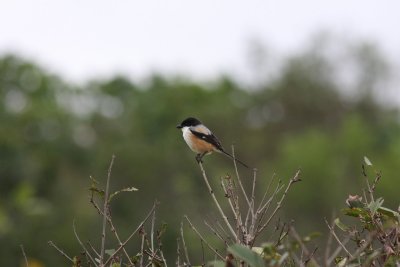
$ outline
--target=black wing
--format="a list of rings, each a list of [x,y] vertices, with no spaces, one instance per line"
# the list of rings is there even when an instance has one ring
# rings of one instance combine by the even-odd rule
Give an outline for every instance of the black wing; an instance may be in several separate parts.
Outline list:
[[[224,151],[222,146],[220,142],[216,136],[211,133],[212,134],[206,134],[198,132],[194,130],[190,129],[191,133],[195,135],[197,137],[215,146],[218,150],[223,151]]]

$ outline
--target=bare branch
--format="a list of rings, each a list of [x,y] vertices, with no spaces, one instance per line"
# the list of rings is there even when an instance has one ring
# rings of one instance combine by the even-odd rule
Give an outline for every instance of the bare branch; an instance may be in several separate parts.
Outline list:
[[[183,222],[181,222],[181,229],[180,229],[182,241],[185,257],[187,262],[186,265],[191,266],[188,254],[188,252],[185,241],[183,231]]]
[[[109,194],[109,186],[111,175],[112,167],[114,162],[115,156],[116,155],[112,155],[112,158],[109,166],[106,184],[106,188],[105,192],[103,208],[102,212],[103,214],[102,236],[101,242],[100,259],[100,266],[104,266],[103,263],[105,250],[106,232],[106,226],[108,213],[109,199],[108,200]]]
[[[246,192],[242,184],[240,176],[238,170],[236,161],[237,160],[233,160],[235,169],[236,177],[238,181],[240,187],[245,198],[248,205],[249,209],[251,209],[251,204]],[[233,144],[232,146],[232,155],[234,159],[235,159],[235,152]]]
[[[53,247],[63,256],[69,260],[69,261],[74,262],[72,258],[68,256],[65,252],[56,246],[52,241],[48,241],[48,244],[52,247]]]
[[[336,234],[333,227],[332,228],[326,219],[325,217],[325,221],[332,234],[338,243],[343,249],[349,257],[353,257],[352,254],[351,254],[340,240]]]
[[[20,247],[24,258],[26,267],[29,267],[29,265],[26,254],[25,253],[24,248],[22,244],[20,244]]]
[[[75,219],[73,222],[73,230],[76,238],[78,242],[84,250],[84,251],[87,256],[91,261],[94,265],[94,266],[98,266],[93,258],[84,245],[80,239],[76,231],[75,223]]]
[[[267,221],[257,232],[258,234],[262,232],[269,224],[270,222],[277,212],[282,206],[282,204],[287,194],[293,183],[300,181],[301,181],[300,177],[299,179],[300,171],[299,169],[294,176],[294,177],[291,178],[284,192],[281,197],[281,198],[277,204],[276,208],[274,210],[270,216]]]
[[[199,237],[207,246],[210,250],[214,252],[221,260],[224,260],[224,257],[216,250],[218,249],[213,248],[204,238],[198,231],[191,222],[188,217],[188,216],[185,215],[184,217],[188,222],[190,226]]]
[[[309,251],[302,240],[301,239],[297,232],[295,230],[293,226],[289,226],[289,232],[292,237],[297,241],[302,249],[302,251],[306,254],[307,260],[303,261],[306,265],[308,261],[311,261],[314,267],[315,266],[319,266],[319,265],[314,258],[315,249],[311,254]]]
[[[115,251],[107,260],[104,264],[105,267],[117,253],[119,253],[120,250],[125,247],[125,246],[131,239],[143,226],[146,221],[147,221],[154,211],[158,204],[158,203],[156,200],[152,208],[145,218],[139,225],[131,234],[126,240],[126,241],[121,244]]]
[[[214,193],[210,185],[206,174],[202,164],[203,163],[199,162],[199,165],[203,175],[203,177],[209,191],[224,221],[234,238],[237,239],[237,236],[230,223],[229,222],[227,217],[221,207],[217,199],[216,198]]]

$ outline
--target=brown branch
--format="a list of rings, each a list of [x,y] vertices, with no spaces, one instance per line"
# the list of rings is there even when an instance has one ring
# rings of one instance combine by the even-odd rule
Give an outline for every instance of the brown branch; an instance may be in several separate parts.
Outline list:
[[[56,249],[60,254],[69,260],[69,261],[74,262],[72,258],[68,256],[65,252],[56,246],[52,241],[48,241],[48,244],[52,247]]]
[[[25,253],[24,248],[22,244],[20,244],[20,247],[24,258],[26,267],[29,267],[29,265],[26,254]]]
[[[185,215],[184,217],[188,222],[190,226],[199,237],[207,246],[210,250],[214,252],[221,260],[224,260],[224,257],[216,250],[218,249],[213,248],[204,238],[200,233],[194,226],[189,219],[188,216]]]
[[[157,200],[153,205],[152,209],[150,211],[145,218],[139,225],[124,242],[123,242],[107,260],[104,264],[104,266],[108,266],[107,265],[116,254],[119,253],[120,250],[125,247],[125,246],[138,231],[143,227],[145,222],[147,221],[154,211],[158,204]]]
[[[351,254],[340,240],[336,234],[333,227],[332,228],[326,219],[325,217],[325,221],[332,234],[338,243],[343,249],[349,257],[353,257],[353,255]]]
[[[186,265],[191,266],[188,254],[188,252],[185,241],[183,231],[183,222],[181,222],[181,227],[180,231],[181,235],[183,248],[184,250],[184,254],[187,262]]]
[[[104,198],[103,211],[102,209],[103,215],[102,235],[101,242],[100,261],[100,267],[104,266],[103,262],[104,258],[105,249],[106,233],[106,226],[108,213],[109,199],[108,200],[109,194],[109,184],[111,176],[111,172],[115,157],[115,155],[112,155],[111,161],[109,166],[106,184],[106,189]]]
[[[95,266],[99,266],[96,263],[96,262],[86,248],[80,239],[76,231],[75,223],[75,219],[73,222],[73,230],[76,238],[78,242],[84,250],[84,251],[87,256],[92,262]]]
[[[287,194],[293,183],[300,181],[301,181],[300,177],[299,179],[300,171],[299,169],[294,176],[294,177],[291,178],[284,192],[281,197],[281,198],[277,204],[276,208],[274,210],[270,216],[267,221],[257,232],[257,234],[261,233],[269,224],[272,219],[281,207],[283,202],[286,197]]]
[[[215,204],[217,207],[224,221],[234,238],[237,239],[237,236],[230,223],[229,222],[227,217],[221,207],[211,187],[204,169],[202,164],[203,163],[199,162],[199,165],[203,175],[203,177],[209,191],[209,192],[213,199]]]
[[[311,254],[309,251],[302,240],[301,239],[297,232],[295,230],[293,226],[289,226],[289,233],[299,244],[306,255],[306,256],[308,259],[303,262],[305,263],[306,265],[308,261],[311,261],[314,267],[315,266],[320,266],[316,261],[314,258],[315,249]]]

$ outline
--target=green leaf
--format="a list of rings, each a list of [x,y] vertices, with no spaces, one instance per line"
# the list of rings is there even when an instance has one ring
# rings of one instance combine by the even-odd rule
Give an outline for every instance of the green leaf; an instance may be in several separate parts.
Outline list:
[[[158,232],[157,237],[158,235],[158,239],[159,238],[165,233],[167,229],[167,225],[169,225],[165,222],[162,222],[162,224],[159,231]]]
[[[109,198],[109,203],[111,200],[111,199],[117,195],[122,192],[127,192],[138,191],[138,189],[134,187],[127,187],[129,188],[124,188],[115,192],[111,194]]]
[[[337,262],[337,266],[339,267],[343,267],[346,266],[347,260],[347,258],[342,258]]]
[[[371,201],[368,206],[368,207],[372,214],[373,216],[376,213],[379,208],[381,208],[382,204],[383,204],[384,200],[383,198],[379,198],[375,201]]]
[[[263,258],[258,254],[247,247],[244,246],[239,244],[236,244],[229,247],[228,250],[230,252],[237,258],[238,258],[244,261],[248,264],[253,267],[263,267],[265,266]]]
[[[342,209],[342,211],[345,215],[355,217],[364,217],[368,216],[368,213],[362,208],[344,208],[346,209]]]
[[[304,237],[303,238],[303,242],[307,243],[308,242],[309,242],[318,237],[322,235],[321,234],[320,232],[313,232],[308,235]]]
[[[383,207],[379,207],[377,211],[393,219],[395,219],[400,222],[400,214],[397,212],[388,208]]]
[[[207,266],[219,267],[223,267],[225,266],[225,262],[223,261],[210,261],[212,262],[208,262]],[[195,267],[194,265],[193,267]]]
[[[339,218],[336,218],[334,221],[335,225],[340,229],[345,232],[347,232],[351,229],[350,228],[341,222]]]
[[[135,256],[131,257],[131,261],[136,265],[136,263],[138,263],[142,254],[141,253],[137,253]]]
[[[279,266],[283,266],[284,261],[289,257],[289,252],[285,252],[285,254],[284,252],[279,260],[278,265]]]
[[[89,189],[92,193],[96,193],[101,197],[103,198],[105,194],[104,190],[102,190],[98,188],[97,188],[93,183]]]
[[[364,157],[364,161],[366,165],[371,166],[373,165],[369,159],[365,156]]]
[[[115,253],[115,249],[107,249],[109,250],[105,250],[105,253],[110,256],[111,256]]]

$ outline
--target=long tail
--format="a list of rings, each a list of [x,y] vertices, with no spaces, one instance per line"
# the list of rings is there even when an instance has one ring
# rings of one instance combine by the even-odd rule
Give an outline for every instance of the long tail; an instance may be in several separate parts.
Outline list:
[[[220,152],[234,160],[242,165],[247,168],[249,168],[249,166],[245,164],[245,163],[234,157],[230,154],[224,150],[220,149],[222,150],[219,150]]]

